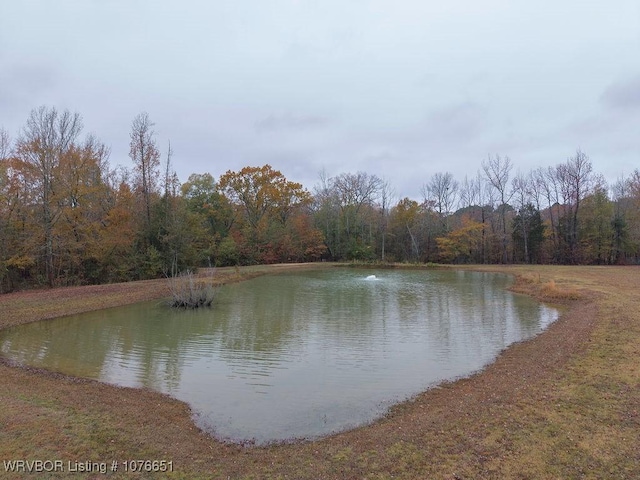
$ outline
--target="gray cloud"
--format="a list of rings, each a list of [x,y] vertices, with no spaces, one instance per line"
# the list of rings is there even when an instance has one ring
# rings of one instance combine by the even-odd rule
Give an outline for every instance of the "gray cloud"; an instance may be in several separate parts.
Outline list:
[[[484,125],[485,125],[486,113],[480,106],[471,102],[465,102],[460,104],[455,104],[435,111],[429,114],[426,124],[427,133],[430,137],[444,139],[451,141],[468,141],[477,136],[481,133]]]
[[[45,65],[39,65],[31,63],[14,63],[0,67],[0,103],[4,105],[19,105],[35,99],[41,98],[43,94],[54,89],[57,85],[56,74],[53,69]],[[32,106],[34,109],[37,105]]]
[[[128,165],[128,135],[133,116],[146,110],[156,124],[158,146],[164,151],[170,138],[179,177],[184,180],[193,172],[209,172],[213,175],[267,163],[311,189],[323,167],[329,176],[361,170],[387,178],[401,196],[419,197],[419,187],[435,173],[448,171],[458,178],[475,174],[486,154],[509,155],[519,169],[562,162],[580,145],[595,162],[605,158],[614,170],[638,162],[637,114],[640,103],[637,53],[638,11],[638,0],[612,0],[606,4],[579,0],[504,3],[498,0],[432,2],[401,0],[397,2],[277,0],[270,2],[193,2],[191,9],[167,1],[103,2],[38,2],[5,2],[0,19],[0,122],[14,138],[31,110],[43,104],[79,112],[87,128],[112,148],[112,162]],[[567,18],[572,18],[572,29],[567,30]]]
[[[600,100],[605,106],[610,108],[633,109],[640,108],[640,74],[637,75],[626,80],[617,82],[609,86],[601,95]]]
[[[325,126],[329,123],[328,119],[321,116],[312,115],[300,116],[289,113],[278,115],[272,114],[254,123],[255,129],[259,132],[267,132],[279,130],[303,130],[320,128]]]

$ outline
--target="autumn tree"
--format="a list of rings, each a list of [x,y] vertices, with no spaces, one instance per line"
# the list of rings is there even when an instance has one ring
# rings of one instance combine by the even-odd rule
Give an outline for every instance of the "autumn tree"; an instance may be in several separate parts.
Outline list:
[[[263,261],[270,263],[280,260],[289,260],[288,256],[283,247],[291,228],[290,220],[311,202],[310,194],[299,183],[288,181],[281,172],[274,170],[269,164],[262,167],[246,167],[238,172],[228,171],[220,177],[218,185],[220,191],[237,207],[238,213],[236,218],[240,228],[238,232],[237,241],[243,244],[245,259],[250,262]]]
[[[440,260],[445,262],[462,263],[468,263],[474,261],[479,251],[482,239],[482,224],[473,220],[465,215],[462,219],[461,226],[453,230],[446,235],[436,239],[438,246]]]
[[[26,124],[17,140],[16,149],[17,156],[32,170],[34,183],[33,190],[36,194],[40,212],[39,221],[42,237],[42,245],[44,254],[45,276],[49,285],[53,285],[55,276],[54,263],[54,227],[60,216],[61,210],[55,195],[55,173],[60,163],[62,157],[68,153],[82,130],[82,120],[78,113],[72,113],[66,110],[60,114],[54,107],[50,108],[44,106],[32,110]]]
[[[0,129],[0,293],[13,290],[23,282],[30,280],[31,275],[36,273],[35,269],[42,245],[35,233],[41,226],[36,224],[36,217],[41,212],[34,210],[36,204],[35,193],[31,186],[36,184],[34,169],[23,160],[14,155],[14,149],[9,134],[4,129]]]
[[[244,218],[252,228],[256,229],[264,217],[268,214],[277,216],[281,221],[285,221],[293,208],[310,200],[308,192],[302,188],[301,184],[287,181],[280,171],[274,170],[269,164],[262,167],[245,167],[239,172],[228,171],[220,177],[219,186],[222,192],[233,202],[240,206],[244,213]]]
[[[409,260],[414,262],[419,261],[422,254],[421,226],[424,222],[422,221],[423,211],[421,206],[417,201],[404,197],[391,209],[389,221],[389,233],[394,242],[390,242],[390,251],[394,259],[402,261]]]
[[[97,261],[95,277],[97,282],[105,282],[124,281],[141,278],[139,272],[135,269],[138,264],[135,239],[140,227],[138,220],[134,214],[135,208],[135,196],[124,173],[119,175],[114,174],[110,180],[109,197],[109,205],[101,221],[101,227],[99,233],[99,241],[96,245],[96,255]]]
[[[475,178],[468,179],[466,176],[460,188],[460,205],[463,214],[467,215],[472,219],[478,222],[482,225],[481,236],[482,239],[480,257],[476,260],[480,263],[488,263],[487,246],[489,234],[487,225],[489,215],[493,212],[494,196],[494,190],[487,184],[486,180],[479,171]]]
[[[23,280],[28,280],[33,272],[41,246],[40,238],[34,234],[41,226],[36,224],[36,217],[39,212],[35,210],[36,200],[33,191],[28,187],[34,184],[32,170],[20,158],[10,156],[0,160],[0,291],[12,290],[19,283]]]
[[[104,217],[110,207],[110,188],[105,179],[109,174],[108,161],[109,149],[92,135],[88,135],[83,142],[78,140],[83,125],[80,116],[66,111],[60,113],[54,108],[41,107],[32,111],[16,142],[13,156],[4,162],[8,165],[6,190],[11,192],[10,201],[6,204],[9,222],[6,229],[12,232],[13,240],[18,239],[5,263],[10,268],[17,268],[26,273],[30,267],[49,285],[101,281],[95,276],[95,265],[99,262],[97,253]]]
[[[109,207],[108,203],[109,187],[104,178],[108,173],[108,158],[111,150],[90,134],[84,142],[73,144],[61,158],[56,170],[56,202],[61,216],[55,228],[58,247],[56,263],[58,269],[64,272],[65,281],[70,283],[85,282],[88,275],[90,281],[95,282],[101,280],[97,276],[98,251],[101,240],[100,235],[104,217]]]

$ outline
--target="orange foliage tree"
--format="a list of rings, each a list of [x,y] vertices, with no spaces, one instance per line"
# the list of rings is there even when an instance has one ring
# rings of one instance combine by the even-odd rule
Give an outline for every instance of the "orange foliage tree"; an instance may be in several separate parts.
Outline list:
[[[284,175],[269,165],[258,167],[246,167],[237,172],[227,171],[219,180],[219,190],[234,206],[236,211],[233,236],[241,260],[250,263],[272,263],[282,261],[298,261],[317,256],[322,247],[321,235],[304,218],[311,201],[311,195],[299,183],[288,181]]]

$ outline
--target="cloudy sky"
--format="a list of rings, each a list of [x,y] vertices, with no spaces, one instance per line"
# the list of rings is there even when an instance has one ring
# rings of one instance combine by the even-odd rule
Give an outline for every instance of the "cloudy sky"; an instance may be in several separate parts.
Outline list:
[[[155,123],[156,138],[164,157],[170,140],[175,168],[182,182],[192,173],[209,172],[217,178],[226,171],[268,164],[311,190],[323,169],[328,176],[363,171],[387,179],[400,197],[420,198],[420,189],[436,172],[450,172],[458,179],[475,176],[487,155],[507,155],[521,172],[563,162],[580,148],[590,157],[596,171],[612,181],[640,167],[640,2],[636,0],[437,0],[200,0],[167,1],[163,0],[0,0],[0,123],[15,139],[32,109],[44,105],[82,114],[86,133],[93,132],[111,148],[111,165],[131,166],[128,156],[131,121],[144,110]]]

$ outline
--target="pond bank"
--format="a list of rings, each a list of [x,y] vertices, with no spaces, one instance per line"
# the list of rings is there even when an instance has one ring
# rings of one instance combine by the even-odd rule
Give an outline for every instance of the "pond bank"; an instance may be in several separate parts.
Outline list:
[[[580,294],[562,318],[535,339],[512,346],[480,374],[430,390],[393,409],[387,417],[373,424],[317,441],[253,448],[219,443],[198,430],[192,422],[186,404],[151,391],[116,387],[32,370],[0,365],[1,438],[0,455],[4,460],[123,461],[127,459],[172,460],[175,478],[446,478],[635,478],[640,477],[640,368],[637,361],[640,355],[640,293],[640,269],[633,267],[498,267],[481,268],[520,276],[515,288],[539,295],[542,287]],[[166,280],[130,284],[27,292],[0,296],[1,327],[26,321],[166,296]],[[286,268],[317,268],[312,266],[259,267],[222,272],[232,281]]]

